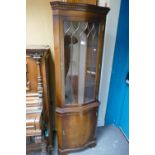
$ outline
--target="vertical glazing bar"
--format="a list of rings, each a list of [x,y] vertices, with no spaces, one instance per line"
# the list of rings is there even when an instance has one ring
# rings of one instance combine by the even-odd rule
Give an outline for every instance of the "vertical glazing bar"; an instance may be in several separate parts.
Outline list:
[[[78,94],[79,94],[78,99],[78,103],[80,104],[84,103],[84,99],[85,83],[85,78],[86,62],[86,58],[87,42],[87,38],[85,32],[86,28],[87,30],[88,24],[89,23],[83,23],[85,22],[81,23],[81,27],[82,31],[79,34],[79,41],[80,41],[79,45],[80,43],[79,47],[80,45],[79,51],[80,55],[79,56],[79,79]],[[84,25],[83,27],[82,29],[82,25]]]

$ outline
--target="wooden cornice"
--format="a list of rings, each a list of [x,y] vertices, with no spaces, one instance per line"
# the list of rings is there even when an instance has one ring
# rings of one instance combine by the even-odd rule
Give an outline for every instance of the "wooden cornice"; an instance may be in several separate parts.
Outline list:
[[[51,6],[53,10],[68,10],[81,11],[85,11],[104,14],[106,15],[109,11],[111,9],[107,7],[102,7],[94,5],[89,4],[73,3],[66,2],[54,1],[55,2],[50,2]]]

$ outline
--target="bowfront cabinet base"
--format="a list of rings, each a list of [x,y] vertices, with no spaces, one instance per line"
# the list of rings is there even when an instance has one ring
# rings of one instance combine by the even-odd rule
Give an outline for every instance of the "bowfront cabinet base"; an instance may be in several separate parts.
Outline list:
[[[57,106],[56,111],[56,118],[57,126],[58,146],[58,151],[59,155],[65,155],[69,152],[70,152],[86,148],[87,147],[94,147],[96,144],[96,130],[97,120],[98,106],[98,102],[94,102],[94,103],[76,106],[77,107],[58,108]]]

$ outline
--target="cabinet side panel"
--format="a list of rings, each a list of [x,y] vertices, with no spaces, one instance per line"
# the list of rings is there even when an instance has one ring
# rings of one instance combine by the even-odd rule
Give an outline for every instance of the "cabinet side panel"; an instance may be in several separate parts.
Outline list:
[[[62,58],[63,58],[62,53],[63,53],[61,48],[61,40],[63,40],[62,37],[62,32],[61,34],[62,29],[61,26],[62,28],[62,23],[60,23],[61,20],[59,16],[54,16],[53,19],[54,24],[53,29],[55,38],[54,36],[54,55],[55,71],[55,75],[56,89],[55,87],[56,95],[56,102],[57,106],[62,106],[64,102],[63,91],[63,84],[64,82],[62,81],[63,77],[63,72],[64,74],[63,67],[64,69],[63,64],[64,64]]]
[[[62,132],[63,128],[62,130],[62,124],[63,120],[60,114],[56,113],[56,126],[58,141],[58,146],[59,148],[63,148],[63,141],[62,138],[63,140]]]
[[[96,73],[96,77],[95,84],[96,82],[95,89],[95,95],[97,99],[98,97],[98,93],[100,80],[101,68],[102,59],[103,51],[103,44],[104,38],[105,26],[106,18],[105,16],[103,20],[100,24],[99,32],[99,36],[98,40],[99,40],[98,44],[98,48],[97,63]]]

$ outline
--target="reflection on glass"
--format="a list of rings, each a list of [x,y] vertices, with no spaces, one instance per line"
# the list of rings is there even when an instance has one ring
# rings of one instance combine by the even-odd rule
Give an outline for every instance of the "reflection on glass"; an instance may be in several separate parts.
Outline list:
[[[97,53],[98,35],[98,24],[91,23],[85,22],[71,22],[65,21],[64,24],[64,59],[65,67],[64,71],[65,83],[65,103],[67,104],[80,103],[78,104],[87,103],[95,100],[94,94],[95,88],[96,66]]]

